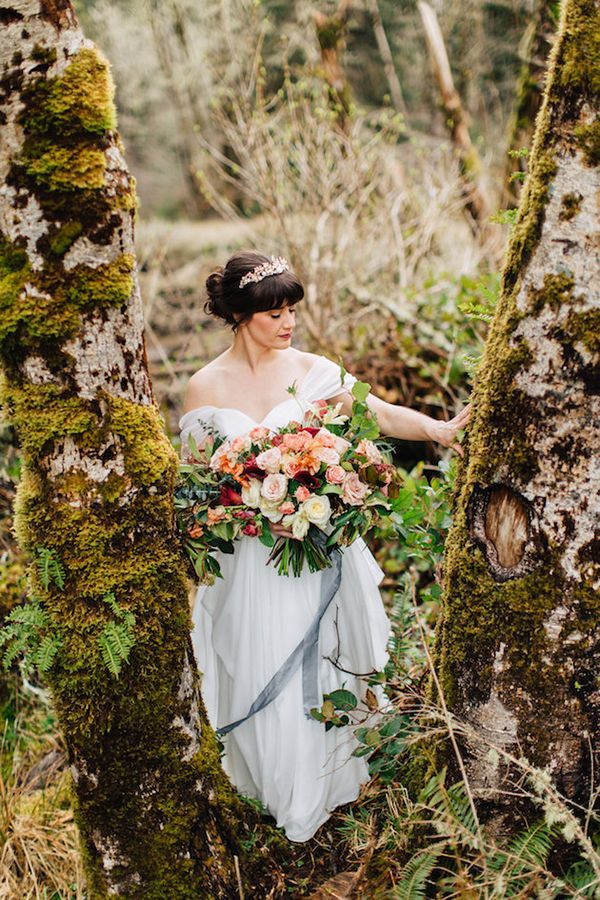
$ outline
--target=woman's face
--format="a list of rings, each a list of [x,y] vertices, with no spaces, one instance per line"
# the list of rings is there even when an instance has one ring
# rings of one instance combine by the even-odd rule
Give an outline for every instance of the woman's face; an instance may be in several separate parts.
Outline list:
[[[289,346],[295,325],[295,310],[294,305],[287,305],[281,308],[254,313],[250,320],[239,328],[245,328],[248,335],[261,346],[276,349],[283,349]]]

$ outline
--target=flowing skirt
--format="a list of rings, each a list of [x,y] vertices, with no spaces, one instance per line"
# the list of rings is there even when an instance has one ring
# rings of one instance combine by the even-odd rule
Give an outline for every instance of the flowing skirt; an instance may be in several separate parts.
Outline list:
[[[316,613],[321,595],[321,573],[304,573],[299,577],[280,577],[273,566],[265,564],[270,551],[255,538],[242,537],[233,555],[218,555],[223,575],[213,586],[199,586],[193,612],[193,645],[202,678],[202,693],[212,727],[222,727],[245,716],[254,700],[302,639]],[[261,800],[292,841],[309,840],[335,807],[357,798],[362,783],[369,779],[366,760],[350,756],[357,745],[350,726],[325,730],[324,724],[306,717],[303,708],[301,666],[274,701],[224,736],[223,767],[240,793]],[[377,588],[383,573],[361,538],[343,551],[341,586],[321,621],[319,640],[319,696],[342,687],[364,699],[366,681],[355,676],[381,670],[387,661],[387,642],[391,628]]]

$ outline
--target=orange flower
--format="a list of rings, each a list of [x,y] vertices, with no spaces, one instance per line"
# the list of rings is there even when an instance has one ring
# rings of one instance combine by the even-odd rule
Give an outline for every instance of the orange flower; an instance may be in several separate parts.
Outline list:
[[[198,538],[202,535],[204,531],[203,526],[196,522],[192,528],[188,529],[188,533],[190,537],[194,538]]]

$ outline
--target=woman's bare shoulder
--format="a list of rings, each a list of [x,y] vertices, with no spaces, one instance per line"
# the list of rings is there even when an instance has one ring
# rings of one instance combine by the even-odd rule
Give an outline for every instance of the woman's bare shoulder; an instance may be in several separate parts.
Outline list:
[[[218,389],[227,373],[227,367],[222,354],[202,367],[191,376],[186,387],[184,403],[184,412],[206,405],[212,405],[217,398]]]

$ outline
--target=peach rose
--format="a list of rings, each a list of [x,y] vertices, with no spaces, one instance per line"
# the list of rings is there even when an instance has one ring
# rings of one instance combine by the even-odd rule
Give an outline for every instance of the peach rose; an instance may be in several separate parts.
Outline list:
[[[299,502],[303,502],[307,500],[311,495],[309,490],[305,486],[301,485],[295,490],[295,496]]]
[[[293,454],[283,454],[281,467],[286,476],[293,478],[298,472],[302,470],[303,466],[300,461],[300,457]]]
[[[342,484],[345,478],[347,473],[342,467],[338,465],[334,465],[327,468],[325,475],[327,482],[331,484]]]
[[[224,506],[218,506],[215,508],[208,508],[207,513],[207,524],[210,526],[218,523],[222,521],[227,518],[227,512]]]
[[[268,474],[262,483],[261,492],[262,496],[269,502],[274,503],[279,502],[283,500],[287,492],[288,479],[282,474]]]
[[[279,512],[283,515],[289,515],[295,513],[295,507],[292,501],[286,501],[279,506]]]
[[[282,455],[278,447],[273,447],[257,455],[255,463],[258,467],[264,471],[271,473],[276,473],[280,471]]]
[[[236,454],[242,451],[242,450],[249,449],[250,442],[247,435],[235,437],[231,443],[231,451]]]
[[[307,432],[301,431],[295,434],[290,434],[288,433],[284,435],[282,444],[285,448],[294,452],[304,451],[309,447],[312,441],[312,436]]]
[[[259,426],[254,428],[249,432],[249,436],[253,441],[257,441],[264,440],[269,436],[269,429],[263,426]]]
[[[350,505],[361,505],[364,498],[369,491],[368,485],[361,481],[355,472],[348,472],[343,483],[343,498],[344,502]]]
[[[327,429],[321,428],[314,437],[314,444],[324,447],[335,448],[336,436]]]

